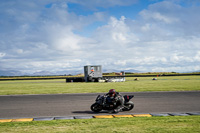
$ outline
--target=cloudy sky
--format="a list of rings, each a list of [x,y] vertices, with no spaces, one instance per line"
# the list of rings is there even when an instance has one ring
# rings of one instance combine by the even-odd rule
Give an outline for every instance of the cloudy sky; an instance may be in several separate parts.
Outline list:
[[[200,70],[200,0],[106,0],[1,0],[0,5],[0,71],[9,71],[16,70],[25,73],[31,73],[43,71],[48,71],[52,72],[63,71],[83,70],[83,66],[88,65],[102,65],[104,69],[110,69],[125,70],[134,69],[143,72],[181,72],[196,71]]]

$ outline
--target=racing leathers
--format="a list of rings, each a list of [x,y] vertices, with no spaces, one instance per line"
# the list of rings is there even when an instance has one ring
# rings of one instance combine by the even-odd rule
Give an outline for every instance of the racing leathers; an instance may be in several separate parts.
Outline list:
[[[111,113],[117,113],[121,111],[122,111],[122,109],[124,105],[124,97],[117,92],[116,93],[114,96],[115,97],[110,97],[108,92],[108,94],[105,94],[108,96],[106,100],[106,104],[110,106],[111,108],[112,106],[112,110]]]

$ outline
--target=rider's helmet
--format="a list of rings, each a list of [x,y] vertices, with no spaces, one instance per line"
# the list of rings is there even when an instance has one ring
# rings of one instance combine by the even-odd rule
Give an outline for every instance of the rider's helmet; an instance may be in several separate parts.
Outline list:
[[[110,97],[114,97],[116,93],[115,89],[110,89],[109,91],[109,95]]]

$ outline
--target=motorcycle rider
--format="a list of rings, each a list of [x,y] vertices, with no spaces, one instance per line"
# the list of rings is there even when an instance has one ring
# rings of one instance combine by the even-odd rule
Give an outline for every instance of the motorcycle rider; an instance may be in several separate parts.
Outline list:
[[[115,89],[110,89],[108,93],[105,95],[109,96],[107,98],[107,105],[108,103],[110,107],[113,107],[113,110],[109,113],[117,113],[121,111],[122,111],[122,110],[124,103],[124,97],[117,92],[116,93]]]

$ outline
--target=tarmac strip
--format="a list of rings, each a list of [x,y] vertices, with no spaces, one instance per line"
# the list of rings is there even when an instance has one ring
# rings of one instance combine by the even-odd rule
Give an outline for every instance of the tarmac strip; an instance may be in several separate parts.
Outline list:
[[[1,119],[0,117],[0,123],[11,122],[23,122],[40,121],[44,121],[59,120],[63,120],[80,119],[92,119],[94,118],[99,119],[116,118],[123,118],[127,117],[125,118],[141,117],[150,117],[167,116],[183,116],[196,115],[200,115],[200,112],[192,112],[190,113],[164,113],[164,114],[162,113],[158,114],[160,113],[153,114],[149,113],[151,114],[138,114],[122,115],[103,115],[87,116],[76,116],[72,117],[74,116],[57,117],[45,117],[31,118],[27,118],[11,119]]]

